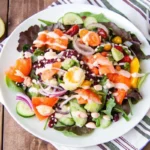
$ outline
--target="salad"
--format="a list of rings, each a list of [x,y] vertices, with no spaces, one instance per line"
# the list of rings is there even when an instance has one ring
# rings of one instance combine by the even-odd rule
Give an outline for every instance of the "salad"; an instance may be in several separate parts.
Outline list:
[[[94,14],[90,12],[84,12],[78,13],[69,12],[60,18],[57,23],[51,22],[46,20],[38,19],[42,22],[41,26],[36,25],[29,27],[29,29],[20,33],[17,50],[21,53],[15,64],[6,70],[6,83],[8,87],[16,92],[16,98],[17,102],[16,107],[16,112],[24,118],[35,117],[41,121],[45,121],[44,129],[49,127],[62,132],[68,136],[73,136],[82,135],[90,133],[97,128],[106,128],[123,117],[128,122],[134,114],[132,111],[132,106],[142,99],[142,97],[139,90],[148,73],[146,74],[142,73],[140,66],[140,59],[150,59],[149,55],[145,55],[140,48],[141,43],[136,36],[136,35],[119,27],[108,19],[102,14]]]

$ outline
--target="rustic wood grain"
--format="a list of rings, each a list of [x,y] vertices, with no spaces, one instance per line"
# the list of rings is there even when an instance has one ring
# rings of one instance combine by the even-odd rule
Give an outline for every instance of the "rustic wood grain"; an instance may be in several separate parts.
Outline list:
[[[8,0],[4,0],[0,1],[0,19],[1,17],[4,22],[7,30],[7,11]],[[3,115],[4,109],[3,105],[0,104],[0,149],[2,149],[3,141]],[[3,41],[7,34],[7,31],[6,31],[2,38],[0,38],[0,42]]]
[[[8,113],[7,110],[4,110],[3,131],[2,133],[2,129],[3,109],[2,105],[1,104],[0,107],[0,148],[4,150],[56,150],[52,145],[35,137],[26,131],[17,124]],[[4,36],[0,40],[1,41],[9,34],[14,30],[16,26],[20,24],[23,20],[45,8],[53,2],[55,0],[4,0],[0,0],[0,16],[4,21],[6,25],[6,31]],[[144,150],[150,150],[150,144],[148,144]],[[2,135],[3,133],[3,145],[2,142]],[[7,16],[7,9],[8,11],[9,9],[8,14],[8,19]],[[8,1],[9,1],[9,7],[8,5]],[[7,5],[8,6],[8,10],[7,7]]]
[[[3,146],[3,150],[56,150],[52,145],[35,137],[26,131],[16,123],[8,113],[6,109],[4,112],[4,123]],[[45,8],[51,4],[54,0],[9,0],[9,4],[8,23],[8,34],[10,34],[15,28],[18,25],[24,20],[34,14]],[[6,1],[4,0],[0,0],[1,1]]]

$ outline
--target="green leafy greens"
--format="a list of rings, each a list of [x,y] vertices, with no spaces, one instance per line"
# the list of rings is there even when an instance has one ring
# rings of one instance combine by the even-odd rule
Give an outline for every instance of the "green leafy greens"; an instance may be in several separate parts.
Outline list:
[[[129,121],[130,120],[128,116],[121,106],[120,105],[116,105],[113,110],[116,112],[123,114],[122,115],[125,119],[125,120]]]
[[[19,45],[18,45],[17,49],[19,52],[23,50],[27,50],[27,44],[29,48],[31,46],[33,45],[33,41],[37,38],[38,34],[39,30],[40,32],[40,27],[37,25],[35,25],[30,27],[29,26],[28,30],[25,31],[20,33],[20,36],[18,41]]]
[[[100,127],[101,117],[100,115],[98,118],[93,118],[92,120],[96,123],[96,127]]]
[[[82,12],[78,14],[80,15],[78,16],[82,17],[86,17],[90,16],[95,18],[97,21],[98,22],[110,22],[110,20],[104,16],[105,15],[101,13],[99,14],[94,14],[90,12]]]
[[[10,79],[6,76],[5,75],[5,80],[7,87],[16,92],[19,92],[24,93],[24,92],[23,88],[20,87],[15,84],[15,82]]]
[[[110,98],[106,103],[106,110],[103,110],[103,112],[109,116],[111,117],[109,118],[113,118],[111,114],[112,110],[115,106],[116,105],[115,100],[114,98]]]
[[[54,22],[46,21],[48,20],[38,19],[40,21],[48,26],[52,25],[53,23],[54,25]]]
[[[82,135],[91,133],[93,130],[93,129],[88,128],[84,127],[72,126],[64,126],[60,127],[54,126],[54,130],[55,129],[59,131],[63,131],[63,134],[65,130],[65,135]]]

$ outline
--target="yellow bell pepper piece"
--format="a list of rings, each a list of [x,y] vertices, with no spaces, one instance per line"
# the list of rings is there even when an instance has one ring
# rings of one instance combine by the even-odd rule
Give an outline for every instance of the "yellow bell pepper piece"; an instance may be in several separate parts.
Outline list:
[[[131,87],[133,88],[137,88],[138,82],[138,78],[136,78],[132,77],[131,80]]]
[[[81,87],[84,89],[86,89],[90,87],[92,83],[91,81],[86,80],[82,83]]]
[[[130,66],[130,73],[138,73],[140,68],[140,63],[137,57],[136,57],[131,61]],[[132,77],[131,78],[131,87],[136,88],[137,88],[138,78]]]

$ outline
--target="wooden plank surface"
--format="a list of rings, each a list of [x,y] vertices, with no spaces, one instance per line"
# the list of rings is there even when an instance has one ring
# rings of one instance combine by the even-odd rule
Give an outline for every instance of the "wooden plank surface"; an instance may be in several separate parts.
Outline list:
[[[52,145],[35,137],[26,131],[16,123],[8,113],[5,109],[3,114],[3,108],[1,104],[0,106],[0,148],[4,150],[56,150]],[[1,41],[14,30],[17,25],[18,25],[24,20],[37,12],[38,12],[43,9],[50,5],[54,0],[0,0],[0,15],[6,24],[6,32],[4,36],[0,41]],[[144,149],[145,150],[150,150],[150,144]],[[3,127],[3,132],[2,129],[2,122],[3,116],[4,114]],[[9,6],[8,4],[9,1]]]
[[[35,137],[26,131],[16,123],[13,119],[9,114],[5,108],[4,115],[4,126],[3,131],[4,129],[3,138],[3,150],[55,150],[55,148],[50,144]],[[10,34],[15,28],[17,26],[24,20],[34,14],[45,8],[50,5],[53,0],[9,0],[9,4],[8,21],[8,34]],[[1,1],[6,1],[4,0],[0,0]]]
[[[7,15],[8,9],[7,8],[8,4],[8,0],[0,0],[0,19],[1,17],[4,22],[6,26],[6,30],[7,28]],[[3,145],[3,115],[4,109],[3,105],[0,104],[0,149],[2,149]],[[2,38],[0,38],[0,42],[4,40],[7,35],[7,30]]]

